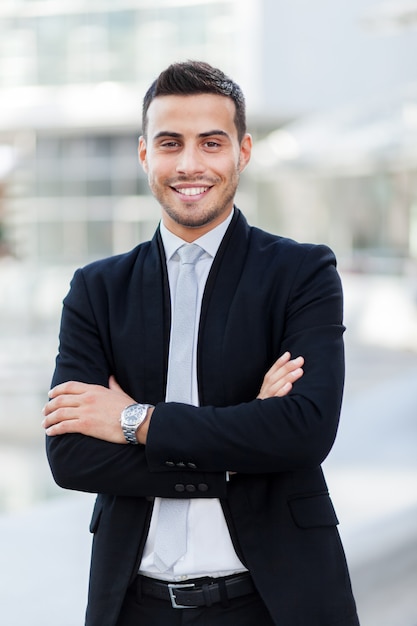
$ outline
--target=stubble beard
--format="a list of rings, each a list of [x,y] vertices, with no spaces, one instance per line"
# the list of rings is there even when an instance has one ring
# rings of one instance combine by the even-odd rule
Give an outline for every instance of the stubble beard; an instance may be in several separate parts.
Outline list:
[[[218,204],[208,206],[202,210],[199,206],[199,202],[193,203],[187,203],[187,210],[178,209],[174,204],[169,203],[157,189],[155,185],[151,185],[151,190],[160,204],[165,213],[177,224],[189,228],[201,228],[211,223],[224,213],[228,206],[232,207],[238,184],[240,175],[238,167],[236,169],[235,175],[226,188],[223,195],[219,200]],[[171,186],[174,181],[165,181],[165,186]],[[200,181],[186,181],[195,183]],[[178,179],[174,182],[180,182]],[[203,182],[211,182],[206,180]]]

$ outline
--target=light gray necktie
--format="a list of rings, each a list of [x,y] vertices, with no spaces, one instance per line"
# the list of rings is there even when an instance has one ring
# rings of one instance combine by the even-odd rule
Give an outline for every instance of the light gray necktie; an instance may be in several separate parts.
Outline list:
[[[196,244],[186,244],[177,250],[180,259],[180,267],[175,294],[175,305],[171,333],[166,400],[190,404],[192,400],[192,366],[198,287],[195,266],[204,250]],[[189,499],[161,499],[155,540],[154,555],[154,563],[162,572],[170,569],[175,562],[185,554],[187,545],[187,517],[189,505]]]

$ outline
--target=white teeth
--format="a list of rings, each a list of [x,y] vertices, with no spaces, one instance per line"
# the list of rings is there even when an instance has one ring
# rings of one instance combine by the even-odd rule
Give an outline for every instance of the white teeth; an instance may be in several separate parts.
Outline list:
[[[205,192],[208,188],[209,187],[202,187],[198,188],[195,187],[191,188],[185,188],[177,189],[178,193],[188,196],[192,196],[201,194]]]

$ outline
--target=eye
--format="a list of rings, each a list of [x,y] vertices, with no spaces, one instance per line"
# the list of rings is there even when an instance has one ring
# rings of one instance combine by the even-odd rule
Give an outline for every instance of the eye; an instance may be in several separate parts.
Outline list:
[[[221,147],[221,144],[218,142],[214,140],[209,140],[204,143],[204,146],[208,148],[209,149],[216,149]]]
[[[168,141],[161,142],[160,147],[163,148],[171,149],[176,148],[179,146],[179,142],[178,142],[174,140],[166,140]]]

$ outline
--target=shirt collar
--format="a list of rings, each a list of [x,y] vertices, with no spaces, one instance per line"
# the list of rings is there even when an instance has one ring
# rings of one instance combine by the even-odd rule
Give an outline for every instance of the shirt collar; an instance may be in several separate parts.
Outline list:
[[[193,242],[199,245],[210,256],[214,258],[233,216],[233,208],[228,217],[221,223],[213,229],[197,239]],[[166,258],[168,262],[180,247],[188,242],[186,242],[168,230],[161,220],[160,225],[160,231]]]

